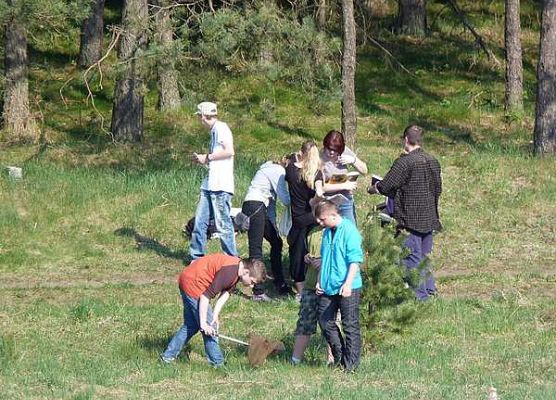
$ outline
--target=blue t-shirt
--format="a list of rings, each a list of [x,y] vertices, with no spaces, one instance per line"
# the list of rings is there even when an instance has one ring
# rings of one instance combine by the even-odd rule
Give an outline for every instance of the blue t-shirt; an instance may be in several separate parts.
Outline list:
[[[336,295],[346,280],[349,270],[349,264],[354,263],[362,264],[363,259],[362,240],[361,236],[356,227],[350,220],[343,218],[340,224],[336,227],[334,237],[330,228],[325,228],[323,235],[321,247],[321,252],[322,262],[320,274],[320,285],[323,291],[328,295]],[[362,280],[360,271],[359,269],[352,283],[352,289],[357,289],[362,287]]]

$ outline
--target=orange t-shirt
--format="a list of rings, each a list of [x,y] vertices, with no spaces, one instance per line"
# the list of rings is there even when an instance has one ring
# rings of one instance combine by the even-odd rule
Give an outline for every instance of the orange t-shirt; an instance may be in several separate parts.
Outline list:
[[[223,254],[212,254],[194,260],[190,265],[185,268],[179,276],[178,280],[180,289],[184,291],[187,295],[194,298],[198,298],[207,291],[215,280],[217,273],[223,269],[228,270],[226,274],[228,282],[223,283],[219,289],[226,290],[232,289],[238,281],[237,271],[239,266],[240,258]],[[231,267],[235,269],[235,274],[229,274],[229,268],[224,267]]]

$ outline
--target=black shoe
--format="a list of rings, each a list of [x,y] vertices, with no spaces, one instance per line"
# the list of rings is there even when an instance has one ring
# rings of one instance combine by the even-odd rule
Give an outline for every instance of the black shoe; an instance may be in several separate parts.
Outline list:
[[[283,283],[283,284],[277,286],[276,289],[277,293],[282,296],[289,296],[294,295],[293,291],[291,289],[287,284]]]

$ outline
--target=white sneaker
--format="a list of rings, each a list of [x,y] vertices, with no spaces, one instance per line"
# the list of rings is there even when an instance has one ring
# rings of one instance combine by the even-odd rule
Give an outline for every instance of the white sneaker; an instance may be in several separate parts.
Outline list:
[[[176,358],[172,357],[165,357],[165,356],[161,354],[160,357],[160,361],[166,364],[171,364],[175,362],[176,360]]]

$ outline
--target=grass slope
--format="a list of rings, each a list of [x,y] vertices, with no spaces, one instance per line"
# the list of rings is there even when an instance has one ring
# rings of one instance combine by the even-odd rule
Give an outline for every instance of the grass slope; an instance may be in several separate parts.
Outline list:
[[[205,366],[200,338],[195,339],[185,357],[173,367],[160,366],[155,358],[179,324],[181,310],[174,279],[183,266],[188,246],[179,232],[184,221],[193,215],[203,170],[189,163],[189,153],[206,148],[209,138],[190,112],[200,99],[216,99],[233,130],[237,149],[235,206],[239,206],[253,172],[262,161],[293,151],[308,137],[320,141],[327,130],[339,127],[339,103],[331,103],[325,113],[315,113],[309,96],[284,86],[271,87],[260,77],[231,77],[218,84],[203,85],[183,79],[190,93],[179,112],[164,114],[155,111],[155,92],[147,96],[145,142],[137,146],[113,144],[100,127],[100,117],[84,100],[86,93],[77,70],[56,60],[55,49],[33,59],[32,85],[40,95],[47,144],[39,147],[2,145],[0,165],[22,165],[25,179],[13,182],[4,175],[0,178],[0,390],[1,398],[180,398],[185,395],[212,398],[299,398],[466,399],[487,398],[487,388],[494,385],[503,399],[545,399],[555,397],[556,383],[554,378],[556,227],[556,166],[553,160],[531,158],[529,151],[532,127],[535,54],[538,37],[537,10],[526,1],[523,13],[526,90],[525,114],[508,118],[503,115],[503,71],[492,67],[471,45],[472,39],[436,3],[432,7],[434,31],[425,39],[396,38],[380,30],[377,37],[412,74],[403,72],[377,48],[361,48],[358,59],[357,96],[359,115],[357,152],[373,172],[383,174],[400,152],[399,133],[408,122],[418,122],[427,129],[426,149],[440,158],[445,182],[441,210],[445,231],[437,237],[433,256],[441,297],[422,307],[416,323],[407,333],[391,337],[365,356],[359,373],[347,376],[324,367],[323,342],[316,337],[308,352],[308,363],[298,368],[289,367],[286,355],[271,358],[264,367],[254,370],[247,365],[244,349],[223,342],[229,365],[219,372]],[[226,333],[242,338],[253,332],[284,340],[290,349],[297,309],[293,300],[259,305],[239,296],[232,298],[222,318]],[[501,1],[465,3],[465,9],[500,57],[503,43]],[[113,85],[107,70],[102,91],[95,85],[96,105],[108,122]],[[360,218],[379,200],[366,196],[362,187],[356,195]],[[69,76],[75,77],[64,89],[65,105],[58,93]],[[245,235],[237,238],[241,253],[247,252]],[[210,251],[218,251],[218,243],[211,242]],[[62,61],[75,56],[60,53]]]

